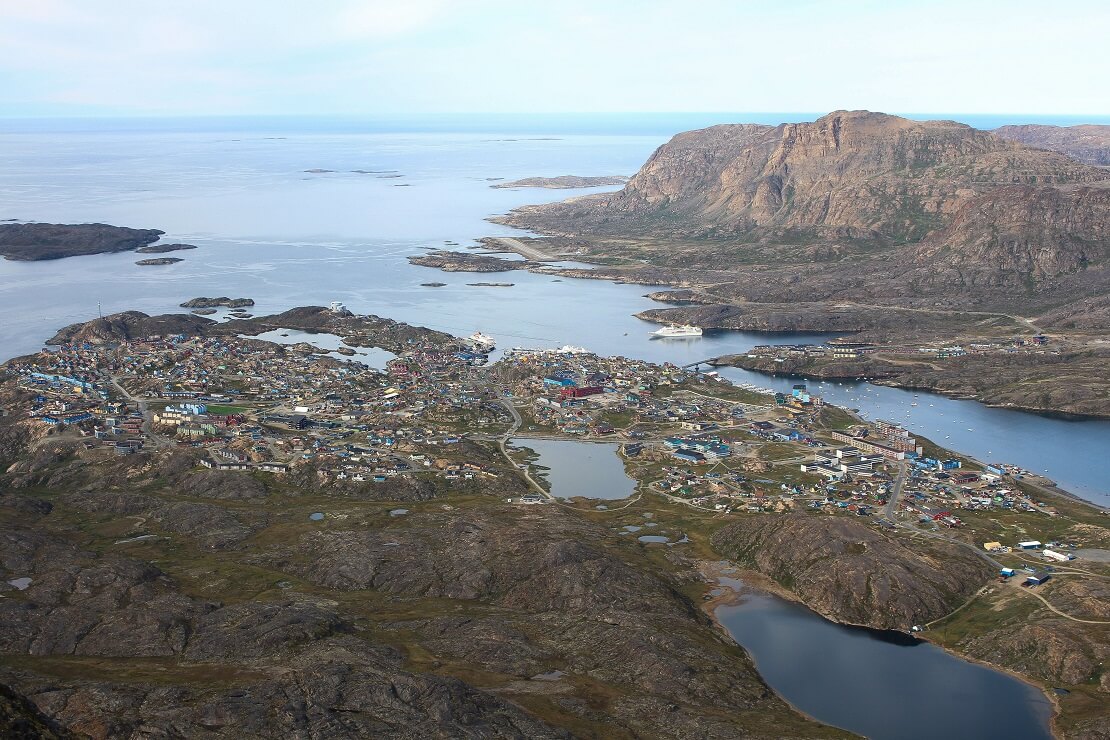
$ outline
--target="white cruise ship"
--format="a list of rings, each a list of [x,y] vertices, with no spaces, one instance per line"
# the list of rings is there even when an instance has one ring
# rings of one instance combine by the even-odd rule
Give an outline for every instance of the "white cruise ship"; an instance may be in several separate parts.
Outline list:
[[[665,326],[654,332],[652,336],[663,338],[683,338],[698,337],[702,336],[703,332],[702,328],[690,325],[682,325],[680,326]]]
[[[474,334],[467,338],[468,343],[477,349],[485,351],[492,351],[495,347],[495,340],[491,336],[484,334],[477,330]]]

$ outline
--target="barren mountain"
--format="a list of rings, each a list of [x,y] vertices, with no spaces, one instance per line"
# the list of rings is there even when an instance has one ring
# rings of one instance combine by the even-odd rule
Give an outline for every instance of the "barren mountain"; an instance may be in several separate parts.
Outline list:
[[[1010,125],[995,129],[992,133],[1003,138],[1038,148],[1064,153],[1084,163],[1103,166],[1110,165],[1110,125],[1081,125],[1066,127],[1046,125]]]
[[[656,151],[622,191],[520,210],[510,220],[527,226],[579,233],[619,234],[666,233],[688,237],[734,236],[751,240],[807,235],[811,238],[870,239],[897,242],[915,241],[946,225],[965,202],[998,186],[1019,184],[1039,186],[1099,182],[1110,178],[1110,173],[1086,166],[1060,154],[1032,149],[952,121],[918,122],[878,113],[837,111],[811,123],[779,125],[723,125],[680,134]]]
[[[504,223],[594,241],[593,254],[624,270],[618,279],[631,280],[644,261],[673,271],[668,282],[684,285],[711,284],[723,302],[853,301],[876,306],[930,307],[951,305],[1013,312],[1031,309],[1054,310],[1068,301],[1106,294],[1110,259],[1110,170],[1086,165],[1060,153],[1033,148],[951,121],[915,121],[867,111],[836,111],[810,124],[724,125],[680,134],[658,149],[623,190],[519,209],[501,219]]]

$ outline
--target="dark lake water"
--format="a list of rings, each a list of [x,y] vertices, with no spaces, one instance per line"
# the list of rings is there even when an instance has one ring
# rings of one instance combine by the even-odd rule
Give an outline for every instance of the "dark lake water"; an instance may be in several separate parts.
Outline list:
[[[712,333],[693,340],[651,341],[653,326],[631,315],[660,305],[643,297],[651,288],[510,272],[496,275],[449,274],[407,264],[406,258],[432,248],[464,248],[481,236],[520,234],[484,220],[519,205],[556,200],[597,190],[494,190],[492,178],[512,179],[530,176],[632,174],[670,133],[715,121],[679,116],[637,121],[627,117],[551,121],[547,130],[535,119],[469,119],[454,126],[445,118],[421,125],[312,120],[210,120],[202,122],[83,121],[73,125],[0,123],[0,217],[69,223],[94,221],[166,230],[165,240],[197,244],[177,265],[137,267],[135,254],[101,255],[35,263],[0,261],[0,360],[36,350],[62,325],[130,308],[151,313],[176,311],[180,302],[202,295],[254,298],[254,315],[340,300],[358,313],[372,313],[465,336],[479,329],[494,336],[501,347],[579,345],[600,353],[684,364],[766,343],[818,342],[822,335],[764,335],[740,332]],[[910,429],[980,458],[1014,463],[1045,473],[1070,490],[1097,502],[1110,505],[1110,473],[1101,458],[1110,445],[1110,421],[1067,421],[933,397],[910,408],[912,394],[894,389],[845,385],[819,390],[831,400],[906,424]],[[779,389],[794,380],[725,370],[727,377]],[[486,280],[516,283],[512,288],[475,288],[466,284]],[[431,280],[448,284],[440,289],[420,286]],[[1009,121],[983,120],[971,124],[996,125]]]
[[[514,446],[531,448],[539,455],[538,465],[548,468],[542,475],[549,482],[551,494],[562,499],[580,496],[588,498],[610,500],[627,498],[635,490],[635,481],[625,473],[623,462],[618,455],[619,444],[521,438],[511,440]]]
[[[1008,675],[956,658],[933,645],[905,635],[838,625],[800,605],[766,594],[748,591],[740,604],[717,607],[716,616],[737,642],[751,654],[763,679],[792,705],[815,719],[878,740],[934,740],[938,738],[989,740],[1048,740],[1052,706],[1039,690]]]

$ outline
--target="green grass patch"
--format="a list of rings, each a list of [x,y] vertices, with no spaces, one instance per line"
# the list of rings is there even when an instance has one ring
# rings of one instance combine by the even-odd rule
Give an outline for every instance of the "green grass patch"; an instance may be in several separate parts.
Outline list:
[[[244,406],[213,404],[215,405],[208,405],[207,408],[208,413],[219,415],[228,415],[243,414],[253,410],[248,407]]]

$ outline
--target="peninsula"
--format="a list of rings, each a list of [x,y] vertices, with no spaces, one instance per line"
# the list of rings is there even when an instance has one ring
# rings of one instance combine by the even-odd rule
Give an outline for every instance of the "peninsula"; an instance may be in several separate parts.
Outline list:
[[[74,256],[131,251],[155,243],[164,232],[154,229],[136,229],[97,223],[72,225],[41,223],[0,223],[0,254],[9,260],[32,261],[57,259]]]
[[[1087,374],[1082,365],[1104,355],[1103,335],[1110,329],[1110,171],[1067,156],[1079,132],[1052,135],[1053,152],[1008,140],[1014,131],[987,132],[949,121],[917,121],[866,111],[837,111],[810,123],[774,125],[723,125],[680,134],[659,148],[622,190],[514,210],[493,220],[548,235],[532,242],[555,258],[597,263],[595,270],[523,266],[556,274],[672,287],[689,291],[679,305],[642,312],[639,317],[665,324],[693,324],[704,328],[852,333],[852,338],[890,355],[912,348],[935,353],[945,347],[1030,345],[1047,340],[1053,360],[1009,389],[990,384],[996,364],[1010,364],[1005,352],[980,359],[977,367],[986,380],[968,394],[987,403],[1023,395],[1034,398],[1026,407],[1077,414],[1103,415],[1110,406],[1110,381],[1104,378],[1074,386],[1071,378]],[[923,386],[963,394],[967,386],[940,378]],[[903,374],[888,374],[886,383],[902,383]],[[937,376],[945,376],[947,363],[936,363]]]

